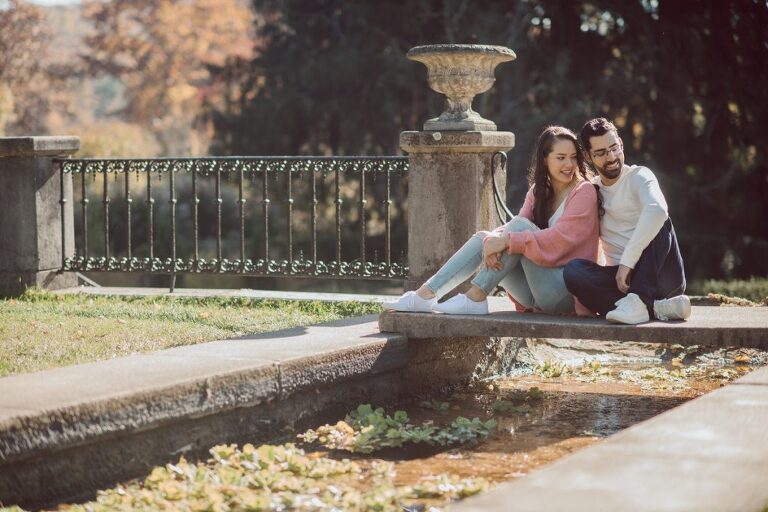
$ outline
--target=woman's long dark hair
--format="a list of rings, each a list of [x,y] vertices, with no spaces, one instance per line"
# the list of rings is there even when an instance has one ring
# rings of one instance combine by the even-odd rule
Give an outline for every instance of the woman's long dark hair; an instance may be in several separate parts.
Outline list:
[[[590,178],[592,174],[585,164],[583,152],[576,135],[569,129],[559,126],[547,126],[539,136],[528,173],[529,186],[534,186],[534,209],[533,222],[541,229],[547,228],[551,205],[554,198],[554,191],[549,174],[546,162],[547,157],[552,150],[554,143],[559,140],[568,140],[573,142],[576,151],[578,171],[582,178],[586,180]]]

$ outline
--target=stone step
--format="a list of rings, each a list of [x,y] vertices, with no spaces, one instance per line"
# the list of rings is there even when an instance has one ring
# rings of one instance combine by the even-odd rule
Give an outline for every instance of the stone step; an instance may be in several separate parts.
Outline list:
[[[686,321],[667,322],[655,321],[633,326],[612,324],[601,318],[592,318],[515,312],[510,300],[500,297],[490,297],[489,302],[490,314],[481,316],[469,315],[448,315],[421,313],[383,312],[379,318],[380,332],[396,332],[412,338],[479,336],[575,339],[625,341],[730,347],[748,347],[768,350],[768,307],[702,306],[693,306],[691,317]]]

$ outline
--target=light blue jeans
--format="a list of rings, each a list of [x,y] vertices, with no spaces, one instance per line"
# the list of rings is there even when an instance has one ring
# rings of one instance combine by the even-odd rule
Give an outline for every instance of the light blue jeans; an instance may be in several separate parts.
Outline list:
[[[509,295],[526,308],[537,308],[546,313],[559,314],[574,312],[574,301],[565,284],[563,276],[563,267],[543,267],[519,254],[509,254],[505,251],[501,257],[502,267],[499,271],[483,267],[471,282],[489,295],[498,284],[503,287]],[[439,298],[475,273],[483,261],[483,240],[490,232],[482,231],[472,236],[425,284]],[[535,224],[526,218],[517,216],[504,225],[504,233],[540,230]]]

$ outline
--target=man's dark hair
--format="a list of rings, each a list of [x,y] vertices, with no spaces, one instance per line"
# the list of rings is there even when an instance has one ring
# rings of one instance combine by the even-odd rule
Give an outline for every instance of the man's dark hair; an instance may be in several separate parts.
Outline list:
[[[611,131],[615,133],[618,139],[618,132],[614,124],[610,121],[602,117],[590,120],[585,123],[581,129],[580,134],[582,145],[587,151],[591,151],[590,138],[603,135]]]

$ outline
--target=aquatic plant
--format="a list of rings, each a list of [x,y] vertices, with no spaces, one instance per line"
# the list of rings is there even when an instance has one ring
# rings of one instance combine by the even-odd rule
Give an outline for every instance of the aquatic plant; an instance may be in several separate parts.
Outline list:
[[[556,378],[571,372],[572,369],[566,364],[562,362],[552,361],[546,361],[539,364],[534,368],[534,374],[547,378]]]
[[[428,421],[419,426],[411,424],[406,411],[398,410],[392,415],[387,415],[381,407],[375,409],[368,404],[362,404],[335,425],[324,425],[315,430],[311,429],[298,436],[302,441],[309,443],[316,442],[330,449],[342,450],[357,453],[368,453],[387,448],[398,448],[408,443],[422,443],[433,446],[452,446],[480,440],[488,436],[497,425],[494,419],[483,421],[478,418],[469,419],[457,416],[449,425],[440,426]]]
[[[442,401],[432,398],[433,399],[421,401],[419,405],[422,408],[437,411],[435,412],[445,413],[451,408],[451,403]]]
[[[257,447],[247,443],[241,449],[236,445],[221,445],[210,448],[211,459],[193,465],[182,457],[177,463],[155,467],[144,480],[119,485],[109,490],[99,491],[95,501],[83,504],[67,505],[65,509],[74,512],[95,512],[117,510],[160,510],[227,511],[231,510],[394,511],[411,508],[405,503],[426,499],[453,500],[467,497],[489,489],[488,481],[481,478],[460,478],[454,475],[441,475],[425,478],[408,486],[395,486],[394,463],[374,460],[366,469],[348,460],[336,460],[307,453],[290,443],[282,445],[264,445]],[[0,508],[2,512],[24,512],[20,507]]]
[[[591,382],[604,381],[609,379],[612,372],[610,368],[603,366],[598,360],[593,360],[579,367],[576,376],[576,380],[583,382]]]

